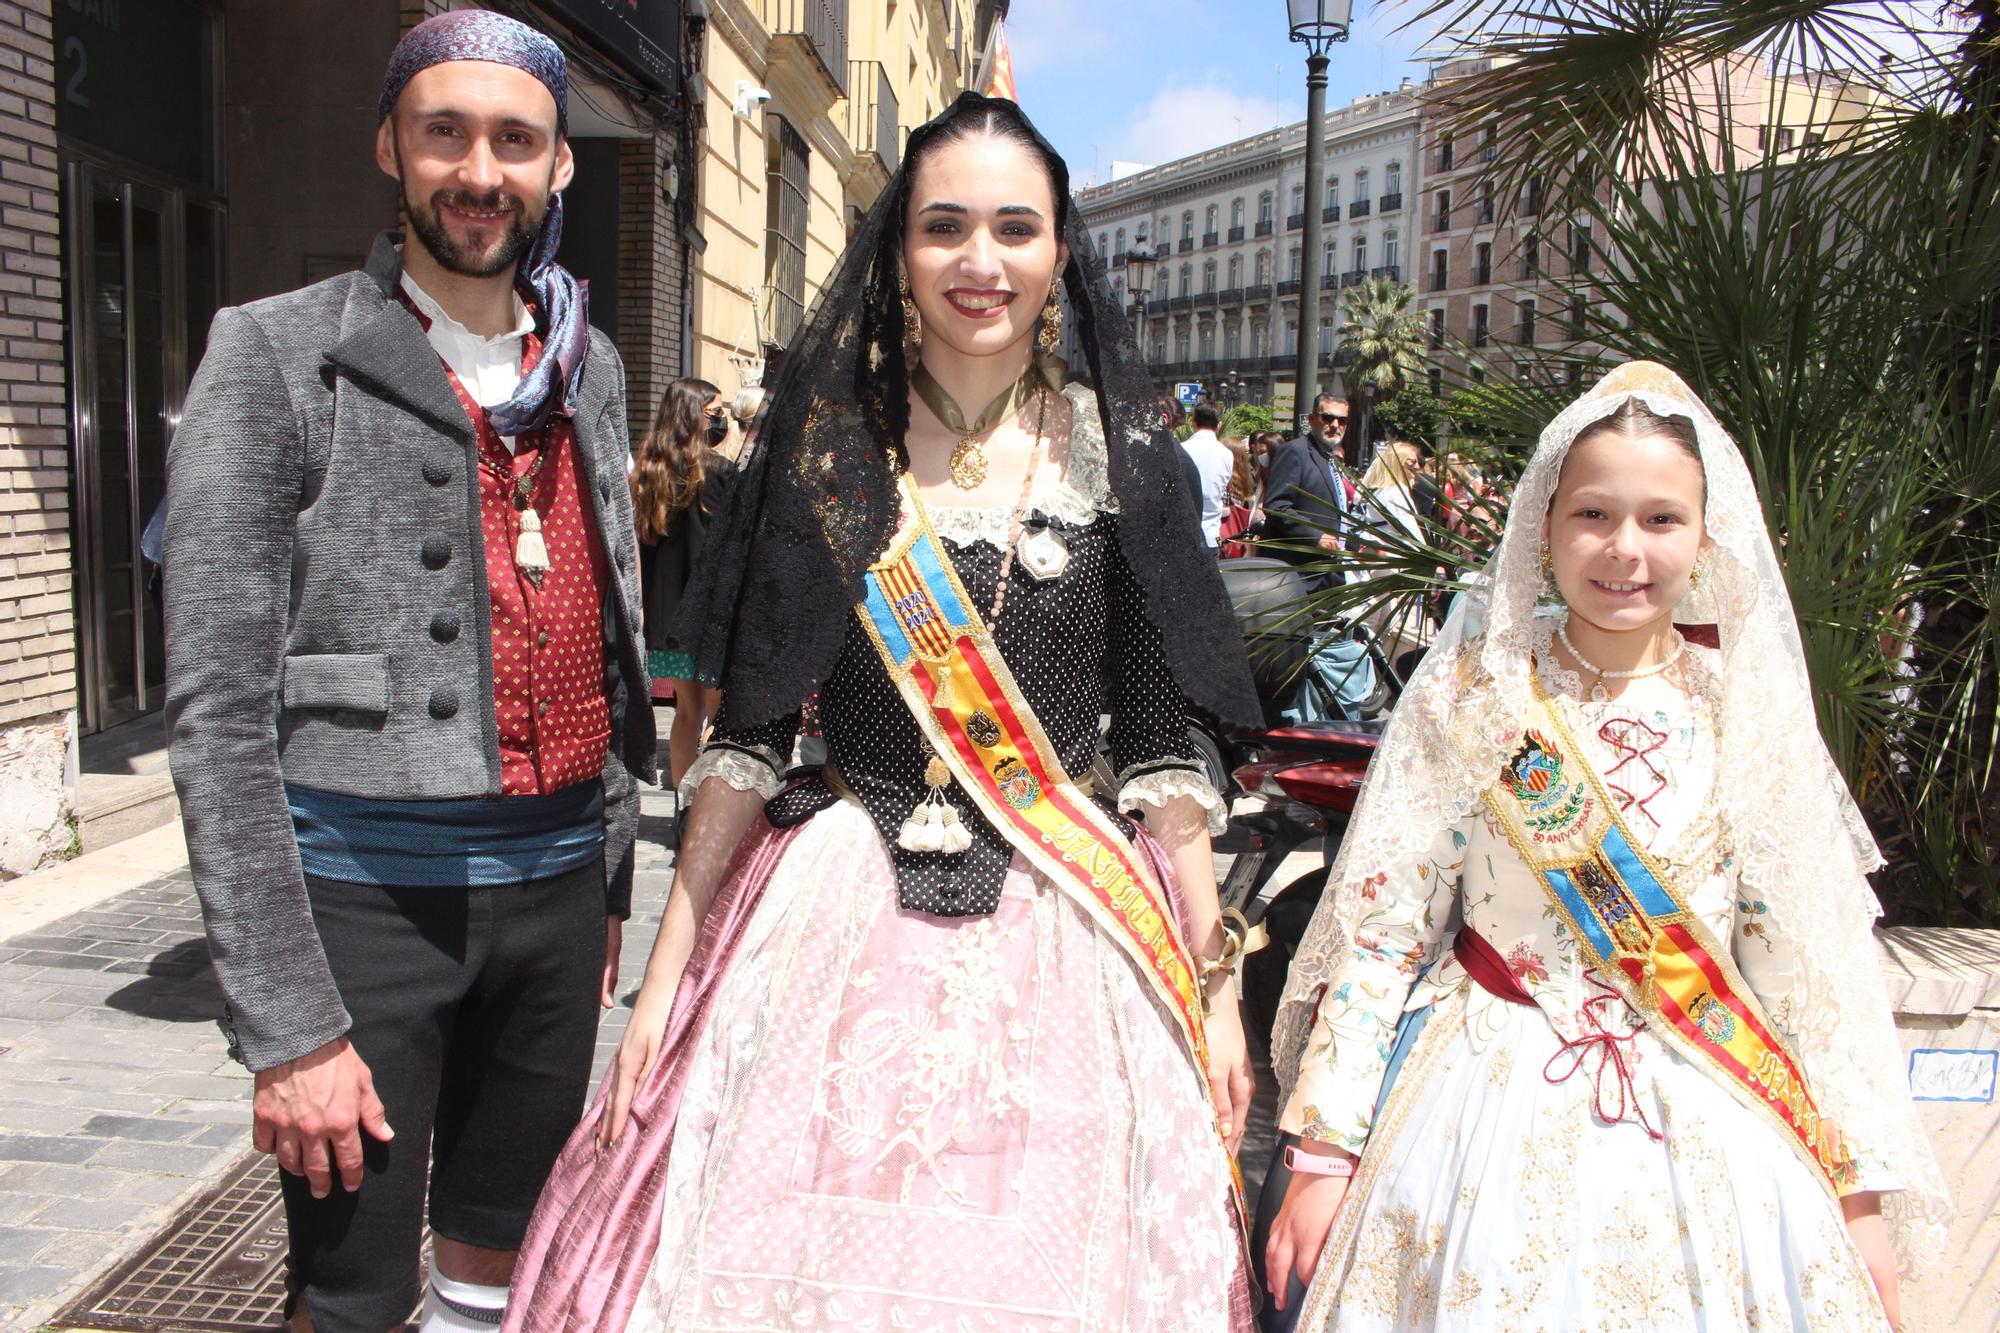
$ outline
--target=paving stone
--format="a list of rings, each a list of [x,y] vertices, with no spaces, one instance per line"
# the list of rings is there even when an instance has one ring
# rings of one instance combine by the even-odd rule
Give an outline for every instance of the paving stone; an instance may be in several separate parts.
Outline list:
[[[143,1211],[135,1209],[131,1201],[123,1198],[86,1199],[82,1198],[60,1198],[47,1201],[28,1215],[25,1220],[34,1224],[74,1231],[78,1230],[104,1233],[132,1230],[136,1214]]]
[[[64,1289],[75,1275],[67,1267],[39,1266],[17,1268],[0,1268],[0,1303],[20,1305],[46,1298]]]
[[[221,1101],[245,1095],[250,1091],[253,1082],[246,1072],[245,1077],[238,1079],[202,1074],[180,1074],[156,1075],[145,1081],[145,1091],[171,1094],[177,1097],[207,1101]]]
[[[38,1264],[64,1269],[70,1272],[72,1283],[87,1278],[111,1266],[119,1256],[122,1246],[130,1240],[129,1236],[114,1229],[62,1230],[37,1258]]]
[[[37,969],[66,968],[85,970],[100,970],[111,960],[87,957],[79,953],[63,953],[40,949],[22,951],[8,966],[32,967]]]
[[[98,1115],[85,1122],[82,1132],[107,1138],[133,1140],[155,1143],[183,1143],[205,1127],[198,1122],[159,1119],[119,1115]]]
[[[0,1161],[81,1163],[104,1149],[103,1141],[86,1138],[12,1133],[0,1134]]]
[[[235,1156],[242,1145],[224,1149],[183,1140],[168,1142],[157,1141],[139,1142],[121,1141],[105,1144],[97,1156],[91,1159],[93,1165],[178,1177],[205,1177],[218,1162],[219,1155]]]
[[[0,1268],[16,1265],[26,1265],[37,1259],[60,1234],[55,1229],[39,1227],[0,1226]]]
[[[251,1143],[251,1130],[247,1105],[244,1109],[244,1122],[241,1126],[216,1125],[195,1136],[192,1142],[198,1145],[217,1148],[235,1148]]]
[[[18,935],[8,941],[10,946],[23,950],[52,950],[60,952],[81,952],[90,941],[66,934],[44,931]]]
[[[0,1104],[0,1125],[15,1133],[59,1136],[79,1130],[89,1114],[89,1110],[68,1106],[9,1102]]]

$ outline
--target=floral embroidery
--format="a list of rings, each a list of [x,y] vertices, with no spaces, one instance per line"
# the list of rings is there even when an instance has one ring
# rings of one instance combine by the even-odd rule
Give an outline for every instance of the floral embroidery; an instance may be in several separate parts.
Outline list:
[[[1549,980],[1549,974],[1546,964],[1540,955],[1524,940],[1517,943],[1505,956],[1510,968],[1525,984],[1530,986]]]

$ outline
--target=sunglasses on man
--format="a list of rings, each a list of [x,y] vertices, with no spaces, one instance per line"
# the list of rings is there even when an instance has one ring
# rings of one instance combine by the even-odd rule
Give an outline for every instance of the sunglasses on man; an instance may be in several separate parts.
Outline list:
[[[1336,414],[1316,413],[1313,418],[1318,421],[1338,424],[1344,428],[1348,421],[1348,414]]]

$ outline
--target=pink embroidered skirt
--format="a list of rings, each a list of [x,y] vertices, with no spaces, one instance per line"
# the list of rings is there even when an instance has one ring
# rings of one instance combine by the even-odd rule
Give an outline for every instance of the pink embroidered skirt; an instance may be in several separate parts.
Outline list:
[[[600,1109],[589,1113],[545,1194],[523,1256],[508,1327],[528,1329],[815,1330],[1230,1331],[1249,1328],[1249,1296],[1229,1201],[1230,1165],[1215,1137],[1206,1090],[1131,962],[1078,908],[1016,860],[994,916],[954,920],[900,910],[892,867],[873,827],[858,808],[840,805],[793,832],[761,834],[746,844],[684,983],[662,1060],[620,1145],[601,1155],[588,1142]]]

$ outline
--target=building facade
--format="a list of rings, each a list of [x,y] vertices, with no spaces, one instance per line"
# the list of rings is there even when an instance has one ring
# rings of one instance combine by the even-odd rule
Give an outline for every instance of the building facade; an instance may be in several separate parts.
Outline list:
[[[1078,203],[1116,290],[1134,319],[1135,335],[1163,393],[1177,382],[1200,381],[1212,399],[1273,404],[1281,421],[1292,416],[1299,315],[1298,293],[1307,207],[1320,211],[1323,272],[1316,347],[1323,364],[1317,381],[1326,385],[1335,366],[1339,294],[1371,274],[1403,279],[1415,235],[1415,202],[1423,187],[1420,162],[1422,94],[1407,83],[1398,90],[1361,97],[1325,117],[1325,193],[1313,201],[1304,199],[1305,124],[1299,122],[1079,192]],[[1167,248],[1152,269],[1143,302],[1131,288],[1131,251],[1164,240]]]
[[[763,382],[771,359],[781,355],[845,247],[856,223],[886,186],[910,130],[941,111],[970,81],[989,26],[1007,6],[972,0],[709,0],[710,15],[700,75],[699,258],[693,298],[692,372],[728,393]]]
[[[468,4],[409,0],[0,0],[0,400],[0,879],[91,842],[93,747],[128,757],[157,738],[165,682],[159,604],[139,539],[164,494],[166,448],[215,309],[283,291],[359,266],[378,232],[398,225],[397,188],[374,164],[375,107],[388,54],[401,33],[428,14]],[[613,9],[593,0],[489,0],[495,7],[551,33],[572,57],[570,132],[578,170],[566,200],[562,261],[590,282],[591,321],[613,336],[625,359],[633,404],[648,403],[685,364],[688,261],[682,181],[693,180],[686,72],[696,33],[677,0],[643,0]],[[148,789],[172,801],[163,766]],[[134,776],[108,765],[104,782]]]

